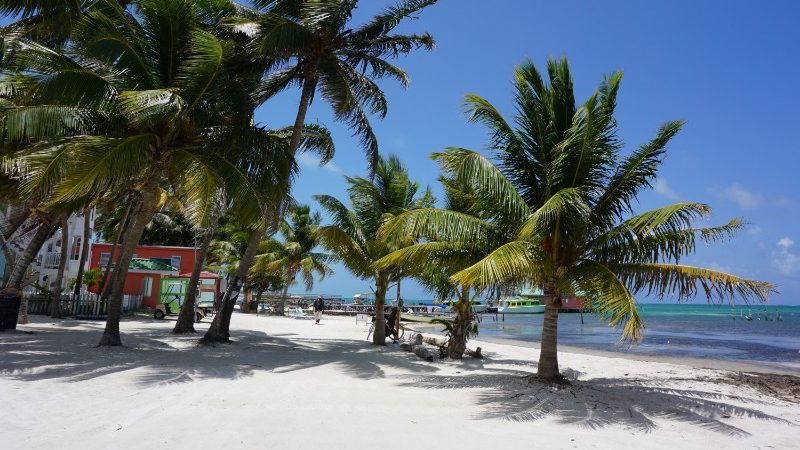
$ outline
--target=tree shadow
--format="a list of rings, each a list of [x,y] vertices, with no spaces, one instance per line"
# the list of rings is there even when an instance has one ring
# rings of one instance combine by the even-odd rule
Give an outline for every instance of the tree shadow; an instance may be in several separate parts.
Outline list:
[[[615,425],[646,433],[653,432],[658,426],[655,419],[666,419],[737,437],[748,436],[748,432],[724,420],[734,417],[750,418],[793,425],[797,424],[759,410],[757,405],[765,405],[769,402],[721,394],[710,389],[712,385],[698,381],[688,390],[668,386],[669,382],[657,382],[626,378],[596,378],[578,381],[579,372],[566,373],[571,383],[565,387],[532,379],[529,372],[512,369],[488,369],[488,373],[453,376],[433,375],[415,378],[403,385],[436,389],[480,389],[474,400],[482,407],[475,414],[475,419],[500,419],[519,422],[538,421],[550,417],[561,423],[594,429]]]
[[[124,336],[126,347],[95,347],[101,327],[91,326],[46,329],[40,328],[33,334],[0,335],[0,376],[23,381],[50,380],[77,382],[134,370],[133,378],[142,388],[214,378],[237,379],[253,376],[256,372],[286,373],[331,364],[336,365],[338,372],[360,379],[383,378],[386,368],[395,368],[418,374],[429,374],[438,370],[435,366],[416,360],[415,356],[390,348],[374,348],[367,341],[292,339],[268,335],[261,331],[236,330],[234,344],[211,347],[196,346],[197,334],[172,336],[166,328],[137,328],[125,330]]]

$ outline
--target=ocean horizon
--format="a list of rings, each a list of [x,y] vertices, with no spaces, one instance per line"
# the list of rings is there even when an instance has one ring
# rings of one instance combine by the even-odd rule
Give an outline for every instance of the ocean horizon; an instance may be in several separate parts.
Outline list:
[[[598,350],[640,355],[703,358],[710,358],[733,361],[770,363],[800,369],[800,306],[782,305],[737,305],[679,304],[640,304],[639,309],[645,324],[644,339],[638,344],[619,343],[619,329],[610,326],[594,314],[584,312],[582,324],[580,313],[559,314],[558,333],[559,344]],[[479,325],[479,337],[499,338],[529,342],[540,342],[543,315],[505,315],[505,321],[501,315],[484,314]],[[745,320],[748,314],[753,320]]]

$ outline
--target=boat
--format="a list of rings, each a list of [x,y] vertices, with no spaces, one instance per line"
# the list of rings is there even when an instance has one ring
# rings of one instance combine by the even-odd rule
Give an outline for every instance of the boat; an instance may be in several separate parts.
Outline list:
[[[543,294],[540,290],[534,290],[526,289],[515,295],[509,297],[501,298],[498,305],[497,312],[501,314],[540,314],[545,312],[545,306],[541,301]]]
[[[472,308],[472,312],[477,314],[486,312],[489,306],[485,301],[481,300],[473,300],[471,303]],[[440,308],[439,312],[451,312],[456,301],[449,301],[442,304],[435,304],[433,308]]]

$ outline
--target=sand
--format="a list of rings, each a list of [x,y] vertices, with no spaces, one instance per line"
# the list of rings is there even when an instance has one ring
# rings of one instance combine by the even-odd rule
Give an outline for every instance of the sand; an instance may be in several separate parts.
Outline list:
[[[490,342],[471,341],[470,347],[482,346],[486,359],[427,363],[393,345],[378,349],[365,340],[367,328],[348,317],[325,318],[319,327],[310,320],[236,314],[231,325],[237,343],[210,348],[194,346],[197,336],[177,337],[168,334],[174,321],[157,321],[141,315],[122,322],[124,348],[94,348],[104,323],[33,317],[32,324],[20,327],[21,332],[0,334],[0,400],[4,413],[0,423],[0,449],[76,448],[91,449],[217,448],[412,449],[447,448],[467,449],[544,448],[710,448],[800,448],[800,406],[791,394],[796,379],[787,378],[788,391],[771,395],[769,390],[738,373],[676,364],[570,352],[560,353],[561,369],[573,382],[564,389],[528,381],[525,376],[535,371],[537,349]]]

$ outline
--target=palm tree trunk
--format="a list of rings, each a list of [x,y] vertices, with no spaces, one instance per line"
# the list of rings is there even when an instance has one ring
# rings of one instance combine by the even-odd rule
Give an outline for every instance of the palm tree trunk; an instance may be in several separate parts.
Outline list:
[[[77,275],[73,292],[73,297],[77,300],[80,294],[80,290],[82,286],[82,278],[87,257],[88,257],[89,243],[91,232],[90,220],[89,219],[92,209],[91,207],[87,206],[84,210],[84,218],[82,240],[82,244]]]
[[[376,276],[375,307],[376,314],[375,323],[375,327],[373,335],[373,345],[385,345],[386,338],[384,309],[386,293],[388,289],[388,276],[379,272]]]
[[[130,225],[122,241],[120,256],[114,272],[114,277],[111,284],[111,292],[107,308],[107,319],[105,329],[98,346],[118,346],[122,345],[119,329],[124,291],[124,286],[130,261],[146,226],[154,215],[157,203],[158,177],[152,176],[141,192],[140,202]]]
[[[61,295],[63,291],[62,285],[66,266],[69,256],[69,238],[68,219],[65,217],[61,222],[61,245],[60,260],[55,280],[55,284],[52,293],[51,318],[61,318],[60,305]]]
[[[543,325],[540,354],[537,373],[538,378],[548,380],[560,378],[557,354],[557,333],[558,311],[560,304],[560,294],[557,289],[555,283],[546,283],[544,289],[545,311],[543,321]]]
[[[21,290],[23,280],[29,266],[45,242],[51,234],[54,227],[44,220],[43,220],[38,227],[27,248],[16,260],[8,281],[5,287]],[[27,303],[27,299],[23,296],[20,308],[18,322],[20,324],[28,324]]]
[[[285,305],[288,298],[288,290],[291,285],[294,281],[296,277],[296,270],[287,278],[282,294],[280,303],[279,304],[279,309],[278,314],[283,316],[285,313]]]
[[[13,267],[14,262],[15,258],[15,254],[12,250],[9,243],[4,236],[0,232],[0,246],[2,249],[5,259],[7,267]],[[4,274],[0,274],[0,277],[4,277]]]
[[[458,291],[459,298],[455,305],[455,317],[453,323],[453,331],[448,342],[448,357],[454,359],[461,359],[466,349],[468,330],[471,324],[472,314],[469,299],[469,288],[463,287]]]
[[[216,215],[214,215],[210,224],[203,234],[203,239],[195,261],[184,303],[181,307],[178,319],[172,332],[175,334],[195,333],[194,325],[194,309],[196,301],[197,287],[200,280],[200,275],[205,262],[206,256],[215,232],[217,223]]]
[[[255,256],[263,236],[263,231],[259,230],[254,230],[251,234],[245,253],[239,263],[239,266],[234,278],[228,286],[224,296],[220,310],[212,322],[209,328],[199,343],[205,345],[217,343],[230,343],[230,335],[229,331],[232,314],[239,292],[243,285],[250,267]],[[235,290],[237,295],[232,295]]]
[[[304,81],[301,95],[300,102],[293,127],[292,135],[289,146],[289,151],[291,155],[294,155],[299,147],[302,136],[302,131],[309,106],[315,90],[317,81],[317,77],[315,73],[310,73],[316,71],[311,71]]]
[[[138,201],[138,199],[134,199],[129,202],[122,220],[119,225],[118,233],[111,249],[107,266],[105,269],[104,274],[98,289],[98,297],[106,298],[107,299],[110,292],[110,286],[113,282],[113,272],[111,271],[115,255],[121,241],[127,230],[130,213]],[[109,276],[111,276],[111,280],[109,280]]]
[[[21,205],[11,208],[7,217],[7,226],[2,231],[4,239],[10,239],[13,235],[31,215],[34,207],[35,207],[42,201],[40,194],[29,199]]]

